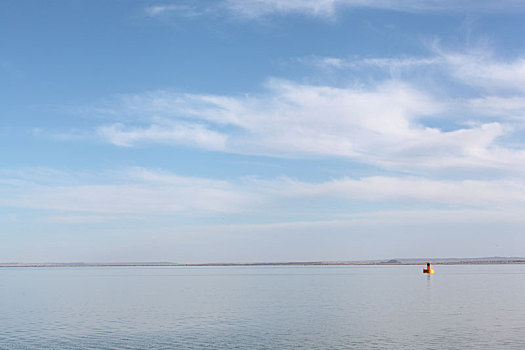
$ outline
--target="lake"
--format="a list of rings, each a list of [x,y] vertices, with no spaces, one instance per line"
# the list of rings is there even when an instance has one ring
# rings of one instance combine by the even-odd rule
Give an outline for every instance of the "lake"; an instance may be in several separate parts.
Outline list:
[[[422,275],[422,266],[350,266],[194,267],[118,267],[0,268],[0,349],[525,349],[525,265],[435,265],[435,275]]]

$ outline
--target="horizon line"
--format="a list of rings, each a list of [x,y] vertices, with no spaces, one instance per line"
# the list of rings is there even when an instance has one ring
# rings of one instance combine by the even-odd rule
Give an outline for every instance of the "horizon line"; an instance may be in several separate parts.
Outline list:
[[[209,262],[191,263],[169,262],[157,262],[153,261],[145,262],[30,262],[4,262],[0,263],[0,267],[92,267],[145,266],[157,267],[166,266],[180,267],[203,266],[278,266],[323,265],[327,266],[362,265],[419,265],[428,262],[441,265],[448,264],[525,264],[525,257],[510,257],[492,256],[494,257],[454,258],[401,258],[379,259],[357,260],[335,260],[289,261],[223,262]]]

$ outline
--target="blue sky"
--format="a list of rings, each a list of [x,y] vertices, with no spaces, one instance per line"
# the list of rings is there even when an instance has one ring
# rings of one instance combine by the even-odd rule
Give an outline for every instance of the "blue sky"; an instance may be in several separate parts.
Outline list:
[[[304,0],[140,1],[5,1],[0,4],[0,262],[128,261],[221,262],[311,260],[351,260],[400,257],[522,256],[525,245],[525,146],[523,141],[525,108],[525,47],[523,43],[525,3],[518,1],[487,2],[474,1]]]

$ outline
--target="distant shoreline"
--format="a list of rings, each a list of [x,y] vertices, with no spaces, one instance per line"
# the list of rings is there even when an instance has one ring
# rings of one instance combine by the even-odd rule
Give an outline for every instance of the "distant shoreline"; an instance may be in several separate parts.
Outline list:
[[[0,263],[0,267],[208,267],[263,266],[367,266],[424,265],[429,260],[425,259],[391,259],[389,260],[351,261],[314,261],[292,262],[264,262],[242,263],[182,263],[160,262],[137,262],[115,263],[15,263]],[[453,258],[441,259],[429,259],[433,265],[462,265],[525,264],[525,258],[507,258],[497,257],[495,258],[475,258],[457,259]]]

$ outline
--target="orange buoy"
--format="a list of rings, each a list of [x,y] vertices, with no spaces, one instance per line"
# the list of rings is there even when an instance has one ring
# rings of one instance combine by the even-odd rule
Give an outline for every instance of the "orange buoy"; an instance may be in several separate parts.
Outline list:
[[[433,270],[430,266],[430,263],[427,263],[427,265],[425,269],[423,269],[423,273],[430,273],[428,274],[434,273],[434,268]]]

